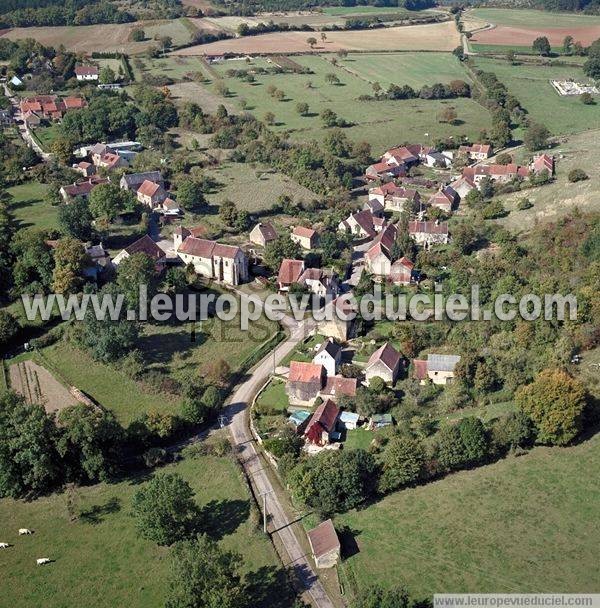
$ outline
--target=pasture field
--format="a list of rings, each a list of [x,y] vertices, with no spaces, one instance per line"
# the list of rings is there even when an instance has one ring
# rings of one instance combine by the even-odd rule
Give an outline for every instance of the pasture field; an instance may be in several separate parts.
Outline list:
[[[556,171],[556,180],[552,184],[498,197],[509,211],[509,215],[497,221],[510,230],[516,232],[526,232],[538,222],[553,221],[577,209],[583,212],[600,212],[600,167],[594,156],[600,131],[600,127],[597,131],[590,131],[572,136],[547,152],[557,156]],[[575,168],[582,168],[591,179],[571,184],[567,178],[569,171]],[[522,211],[517,209],[517,203],[522,197],[526,197],[533,203],[533,207]]]
[[[550,83],[550,79],[574,79],[584,82],[588,81],[581,68],[569,66],[520,64],[512,66],[509,62],[479,57],[475,59],[476,67],[485,71],[494,72],[522,104],[533,120],[545,124],[553,135],[569,134],[600,127],[600,114],[596,106],[583,104],[577,96],[571,97],[558,95]]]
[[[314,74],[272,74],[256,77],[256,82],[251,83],[225,75],[230,67],[251,68],[252,64],[248,65],[242,61],[213,64],[214,69],[222,75],[232,94],[227,100],[234,103],[242,99],[246,100],[247,110],[262,119],[267,111],[275,115],[275,131],[289,131],[294,140],[321,140],[327,133],[327,129],[323,129],[320,113],[328,108],[355,125],[343,131],[354,141],[368,140],[376,151],[407,140],[432,141],[439,136],[460,137],[464,134],[475,138],[482,129],[489,127],[490,117],[486,109],[469,99],[460,99],[441,101],[415,99],[402,101],[358,101],[359,96],[373,93],[371,85],[367,80],[346,71],[344,66],[334,66],[322,56],[295,56],[293,60],[312,70]],[[412,78],[414,83],[433,83],[440,77],[439,73],[398,70],[393,79],[400,84]],[[461,124],[453,125],[438,122],[437,115],[444,107],[455,106]],[[276,100],[266,91],[271,84],[286,94],[283,101]],[[299,115],[295,106],[301,101],[309,104],[309,113],[305,116]],[[331,84],[326,81],[327,73],[333,73],[339,78],[340,84]],[[448,69],[461,69],[457,60],[457,68],[448,60]],[[438,59],[439,70],[445,63],[446,59]],[[421,55],[412,54],[416,63]],[[462,73],[463,78],[467,79],[466,71]],[[386,56],[381,55],[383,64]]]
[[[12,196],[12,200],[10,204],[11,213],[15,216],[15,220],[20,228],[34,227],[46,230],[58,229],[57,217],[58,215],[58,208],[51,205],[44,201],[44,197],[48,189],[47,185],[36,182],[27,182],[22,184],[8,188],[7,191]]]
[[[39,127],[34,130],[33,133],[36,138],[44,151],[49,151],[51,145],[54,140],[59,136],[60,132],[60,124],[52,124],[45,127]]]
[[[253,168],[249,164],[226,161],[215,167],[207,168],[205,172],[207,176],[217,181],[220,185],[207,197],[210,203],[219,205],[226,200],[231,200],[241,209],[245,209],[251,213],[261,213],[269,210],[281,195],[289,195],[296,201],[310,201],[319,197],[315,193],[300,185],[287,176],[266,167],[257,166]]]
[[[195,72],[201,71],[206,75],[206,70],[204,65],[198,57],[181,57],[165,56],[167,57],[153,58],[146,57],[133,60],[132,65],[136,81],[143,81],[145,75],[160,76],[165,76],[177,81],[181,81],[188,78]]]
[[[150,22],[141,24],[147,39],[157,39],[164,36],[168,36],[172,38],[174,45],[186,44],[190,41],[192,33],[189,26],[184,18],[174,20],[166,20],[154,22]]]
[[[600,572],[586,565],[596,562],[600,531],[596,524],[600,485],[598,477],[590,473],[600,465],[600,437],[596,436],[584,443],[570,448],[537,448],[520,458],[510,457],[491,465],[457,473],[427,485],[397,492],[360,511],[353,511],[335,518],[336,527],[349,526],[359,550],[341,564],[341,576],[353,590],[377,583],[388,586],[405,585],[413,596],[424,598],[442,590],[447,593],[474,592],[491,593],[540,592],[548,588],[548,581],[563,592],[598,592],[600,588]]]
[[[108,606],[127,606],[131,608],[157,608],[164,605],[169,571],[169,549],[142,538],[137,531],[131,513],[133,495],[147,481],[143,475],[116,483],[77,488],[73,493],[54,494],[31,501],[0,500],[0,538],[15,545],[0,553],[0,567],[2,571],[2,604],[16,608],[82,606],[89,608],[104,608]],[[167,466],[163,470],[180,474],[188,481],[196,493],[195,498],[206,515],[211,534],[224,549],[239,552],[243,557],[243,571],[264,583],[265,599],[257,604],[265,608],[286,592],[286,584],[282,579],[274,580],[279,569],[277,558],[267,538],[258,532],[251,518],[250,497],[236,466],[230,457],[200,456]],[[56,561],[44,567],[36,567],[35,559],[41,556],[48,557]],[[18,537],[15,531],[25,525],[35,531],[32,536]],[[72,508],[67,507],[70,499],[73,504]]]
[[[446,53],[407,53],[391,53],[383,55],[377,53],[351,54],[344,58],[336,58],[338,62],[343,68],[370,83],[377,82],[385,88],[392,84],[407,84],[416,89],[426,84],[432,84],[438,82],[448,83],[454,79],[469,80],[464,68],[453,55]]]
[[[600,16],[595,15],[561,13],[539,10],[492,8],[475,8],[465,12],[465,18],[473,18],[484,22],[501,26],[524,28],[545,28],[564,27],[579,28],[593,26],[600,26]]]
[[[195,342],[191,342],[192,323],[174,325],[166,324],[146,325],[138,345],[149,362],[150,369],[161,369],[174,378],[185,379],[190,371],[197,370],[197,374],[204,374],[211,365],[220,359],[226,360],[232,371],[236,370],[258,347],[278,331],[278,323],[263,318],[251,323],[248,331],[241,330],[239,316],[228,322],[215,318],[195,324],[196,335]]]
[[[420,50],[433,51],[451,51],[460,44],[460,37],[453,22],[440,23],[386,28],[370,30],[327,32],[327,40],[323,43],[320,39],[313,49],[306,42],[307,38],[312,37],[313,32],[278,32],[261,35],[230,39],[190,47],[174,52],[179,55],[218,55],[226,53],[249,54],[266,54],[335,52],[342,49],[350,51],[388,51],[400,50],[415,51]]]

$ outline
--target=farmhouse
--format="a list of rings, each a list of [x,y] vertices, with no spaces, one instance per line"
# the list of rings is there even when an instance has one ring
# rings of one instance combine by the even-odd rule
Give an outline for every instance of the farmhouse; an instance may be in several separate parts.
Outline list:
[[[405,164],[397,165],[391,165],[386,162],[379,162],[369,166],[365,171],[365,177],[369,180],[375,180],[390,179],[405,176],[407,173],[407,168]]]
[[[460,361],[461,357],[456,355],[429,354],[427,360],[421,360],[417,359],[413,360],[413,376],[423,384],[427,379],[431,380],[434,384],[443,385],[451,383],[454,378],[456,365]]]
[[[299,282],[300,277],[304,271],[304,262],[300,260],[283,259],[279,269],[277,282],[279,291],[288,291],[291,286],[292,285]]]
[[[369,190],[369,200],[375,200],[381,202],[386,210],[394,212],[399,212],[410,211],[419,205],[421,198],[417,190],[398,186],[391,182]]]
[[[314,560],[317,568],[331,568],[336,564],[340,556],[340,552],[341,548],[339,539],[337,535],[331,519],[328,519],[307,533]]]
[[[377,233],[383,228],[385,221],[380,218],[376,218],[370,210],[363,210],[350,215],[346,220],[344,220],[338,224],[338,231],[342,232],[349,233],[358,238],[375,237]]]
[[[322,269],[314,268],[308,268],[303,271],[298,280],[298,284],[308,288],[310,292],[323,298],[329,295],[337,294],[339,290],[339,283],[337,275],[333,272]]]
[[[309,250],[318,246],[319,234],[313,229],[301,226],[297,226],[293,228],[290,236],[291,240],[299,244],[304,249]]]
[[[448,168],[452,166],[453,158],[453,154],[449,151],[439,152],[435,150],[432,150],[425,156],[424,163],[428,167],[444,169]]]
[[[462,201],[472,190],[476,189],[476,186],[473,180],[465,176],[461,176],[449,185],[456,192]]]
[[[511,181],[517,178],[526,178],[530,175],[527,167],[520,166],[513,163],[505,165],[496,164],[488,165],[480,165],[464,168],[462,175],[468,178],[479,188],[479,184],[485,177],[489,177],[491,180],[503,183]]]
[[[290,404],[297,405],[310,405],[318,395],[324,384],[325,378],[325,368],[321,365],[295,361],[290,362],[288,379],[286,385],[286,392],[290,400]]]
[[[414,263],[405,257],[401,257],[392,264],[390,272],[390,278],[391,282],[397,285],[409,285],[417,279],[414,269]]]
[[[448,222],[428,221],[410,221],[408,225],[409,234],[415,241],[419,245],[427,249],[433,245],[440,244],[447,244],[449,240]]]
[[[168,194],[160,184],[146,180],[138,188],[136,195],[137,199],[140,203],[149,207],[152,209],[160,205],[168,198]]]
[[[333,337],[341,342],[345,342],[354,334],[354,321],[356,317],[356,308],[346,295],[337,298],[326,305],[326,311],[331,312],[331,314],[326,315],[326,319],[319,323],[319,332],[325,335]]]
[[[328,375],[324,386],[320,393],[321,397],[325,399],[331,399],[335,401],[341,396],[356,397],[357,382],[357,378],[346,378],[342,376],[332,375]]]
[[[151,171],[142,173],[124,174],[121,178],[119,184],[121,189],[125,190],[129,190],[136,193],[137,191],[144,181],[148,181],[159,184],[164,187],[164,182],[160,171]]]
[[[379,377],[389,384],[394,384],[399,374],[401,358],[400,354],[388,341],[372,354],[365,368],[365,377],[368,383],[374,377]]]
[[[450,186],[443,187],[429,199],[428,204],[434,207],[438,208],[447,213],[451,213],[454,208],[458,205],[460,198],[456,191]]]
[[[472,145],[464,145],[459,147],[459,154],[463,154],[467,156],[470,160],[474,160],[479,161],[484,160],[492,156],[492,146],[488,144],[474,144]]]
[[[248,259],[242,250],[237,246],[227,245],[194,236],[191,231],[183,227],[178,227],[173,234],[174,244],[174,249],[184,264],[192,264],[196,273],[206,278],[231,285],[238,285],[249,280]]]
[[[93,164],[85,161],[83,161],[72,165],[73,170],[74,170],[81,174],[85,177],[89,177],[95,174],[96,170]]]
[[[391,270],[392,258],[392,249],[397,237],[397,227],[393,224],[389,224],[376,238],[371,246],[365,253],[365,264],[368,270],[373,274],[377,276],[389,276]]]
[[[76,96],[72,96],[61,98],[55,95],[40,95],[38,96],[23,98],[20,102],[20,106],[21,112],[24,117],[34,115],[41,119],[57,121],[62,119],[63,115],[69,110],[74,109],[79,109],[87,106],[87,102],[82,97]]]
[[[109,183],[109,179],[94,175],[85,180],[76,182],[70,185],[62,186],[59,191],[63,199],[67,202],[75,198],[80,197],[87,198],[92,190],[97,186],[101,184]]]
[[[554,176],[555,168],[554,157],[546,154],[542,154],[535,157],[530,165],[530,169],[533,173],[537,174],[543,171],[547,171],[550,176]]]
[[[159,272],[164,269],[166,262],[166,254],[152,239],[149,235],[145,235],[121,251],[113,260],[113,265],[117,266],[124,260],[135,254],[142,253],[146,255],[155,262],[156,271]]]
[[[74,69],[75,74],[77,81],[97,81],[99,78],[99,70],[96,66],[88,65],[76,65]]]
[[[336,431],[336,424],[340,411],[336,404],[331,400],[327,400],[318,406],[306,428],[304,435],[306,440],[314,445],[323,446],[329,444],[331,440],[331,434]]]
[[[371,212],[375,218],[383,217],[384,205],[376,199],[371,199],[363,204],[363,209]]]
[[[327,376],[335,376],[341,363],[342,355],[342,349],[340,345],[335,342],[332,338],[327,338],[320,346],[312,361],[313,363],[322,365],[325,369]]]
[[[129,162],[125,158],[119,154],[115,152],[109,150],[97,158],[95,164],[98,167],[108,169],[106,170],[111,170],[119,168],[124,168],[129,166]]]
[[[269,243],[275,241],[277,238],[277,233],[272,224],[259,222],[254,227],[249,234],[249,238],[252,243],[264,247]]]

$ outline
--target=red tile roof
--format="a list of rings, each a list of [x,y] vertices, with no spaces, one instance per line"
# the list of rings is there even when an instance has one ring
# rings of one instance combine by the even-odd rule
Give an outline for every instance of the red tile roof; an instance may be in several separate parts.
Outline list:
[[[374,352],[369,359],[367,366],[368,367],[380,361],[389,369],[393,371],[400,361],[400,355],[393,346],[389,343],[386,343]]]
[[[140,195],[151,197],[155,195],[162,187],[158,184],[149,180],[145,180],[140,186],[137,191]]]
[[[434,221],[409,221],[408,228],[409,226],[409,234],[425,233],[428,234],[448,234],[448,222],[442,222],[438,223]]]
[[[323,522],[318,526],[307,533],[313,554],[316,558],[321,557],[333,551],[340,551],[340,542],[332,522],[330,519]]]
[[[357,382],[357,378],[346,378],[342,376],[328,376],[324,387],[321,392],[323,394],[335,399],[341,395],[344,395],[352,397],[356,395]]]
[[[193,236],[187,236],[179,248],[178,252],[190,255],[195,257],[208,258],[215,256],[225,258],[234,258],[240,250],[237,246],[221,244],[210,240],[197,238]]]
[[[330,399],[328,399],[318,406],[306,428],[305,435],[312,441],[316,443],[320,442],[322,431],[330,433],[335,430],[336,421],[339,415],[340,411],[336,404]]]
[[[300,382],[307,383],[319,381],[320,382],[324,372],[324,367],[320,364],[315,364],[307,362],[291,361],[289,371],[288,380],[291,382]]]
[[[124,249],[128,254],[133,255],[137,253],[143,253],[155,260],[159,260],[166,257],[165,253],[152,239],[149,235],[145,235]]]
[[[284,286],[288,286],[294,283],[297,283],[304,269],[304,262],[300,260],[283,259],[278,274],[278,283]]]
[[[310,228],[305,227],[301,226],[296,226],[293,231],[292,234],[303,238],[307,238],[312,239],[316,235],[316,231]]]
[[[427,360],[413,359],[413,377],[419,380],[423,380],[427,379],[428,375],[428,369]]]
[[[99,71],[96,66],[86,65],[77,65],[74,70],[75,74],[79,76],[92,75],[98,75]]]
[[[554,173],[554,158],[546,154],[541,155],[536,157],[533,162],[533,168],[534,172],[538,173],[546,169],[551,175]]]

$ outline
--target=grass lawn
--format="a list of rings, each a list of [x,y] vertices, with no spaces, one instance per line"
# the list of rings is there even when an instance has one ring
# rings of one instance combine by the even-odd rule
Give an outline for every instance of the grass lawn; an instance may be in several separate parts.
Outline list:
[[[144,75],[149,74],[155,76],[164,76],[169,77],[176,81],[181,81],[185,79],[188,74],[200,71],[207,75],[204,65],[199,57],[191,57],[165,56],[167,57],[153,58],[144,57],[139,59],[144,66],[143,68],[136,67],[139,65],[135,59],[132,63],[135,77],[137,81],[143,81]]]
[[[34,134],[36,136],[44,151],[49,151],[51,145],[54,140],[59,136],[60,132],[60,124],[52,124],[52,125],[35,129]]]
[[[545,124],[552,133],[556,135],[580,132],[589,129],[600,128],[600,116],[596,105],[586,106],[577,97],[559,96],[550,83],[550,79],[566,79],[570,78],[586,82],[588,81],[581,68],[561,66],[547,66],[524,64],[513,66],[508,62],[485,58],[476,58],[475,62],[477,67],[485,71],[494,72],[528,112],[532,120]]]
[[[600,436],[572,448],[537,448],[521,458],[508,458],[492,465],[454,474],[444,479],[424,486],[395,493],[361,511],[355,511],[334,518],[337,527],[350,526],[360,551],[344,561],[342,568],[351,588],[362,588],[375,583],[386,585],[406,585],[410,592],[419,597],[428,597],[437,592],[545,592],[550,588],[568,592],[600,592],[600,571],[589,565],[599,562],[600,529],[597,524],[597,506],[600,499],[600,483],[597,475],[591,474],[600,464]]]
[[[504,45],[482,44],[475,42],[469,42],[469,46],[472,51],[478,53],[491,54],[499,54],[506,53],[511,50],[518,54],[538,56],[539,57],[538,53],[534,52],[531,46],[511,45]],[[553,53],[562,54],[562,47],[551,47]],[[565,56],[564,59],[570,62],[572,58],[577,62],[578,57]]]
[[[253,168],[250,164],[227,161],[214,168],[208,168],[204,173],[218,182],[219,186],[207,197],[210,203],[221,205],[226,199],[235,202],[239,209],[245,209],[251,213],[259,213],[269,210],[281,195],[289,195],[296,201],[309,201],[319,198],[316,194],[295,182],[287,176],[266,167],[257,166]]]
[[[362,77],[349,73],[341,66],[334,66],[321,56],[296,56],[293,60],[311,69],[314,74],[273,74],[256,77],[256,83],[248,83],[237,78],[226,77],[227,63],[215,65],[232,93],[228,101],[239,104],[244,98],[248,110],[262,119],[267,111],[275,115],[274,131],[289,131],[293,140],[322,140],[327,133],[319,114],[328,108],[355,125],[343,131],[354,141],[369,141],[375,154],[382,149],[406,141],[432,142],[438,137],[460,137],[464,135],[476,138],[481,129],[490,127],[490,117],[488,111],[470,99],[438,101],[416,99],[399,101],[357,101],[360,95],[372,94],[371,83]],[[432,84],[441,79],[445,58],[430,62],[429,71],[424,70],[420,76],[417,69],[392,71],[390,78],[399,83],[410,81]],[[455,106],[460,122],[457,126],[439,123],[437,117],[441,110],[449,106]],[[270,84],[286,93],[283,101],[277,101],[266,92]],[[303,117],[298,114],[296,106],[299,101],[309,103],[309,114]],[[339,86],[326,83],[325,76],[333,72],[340,80]],[[452,79],[463,69],[456,61],[452,66]],[[384,54],[379,54],[382,65],[389,65]],[[414,59],[417,63],[421,54],[413,53]],[[366,59],[363,69],[368,70]],[[466,73],[462,73],[463,78],[467,79]]]
[[[147,40],[152,40],[154,45],[161,46],[157,39],[167,36],[171,38],[174,46],[188,43],[191,39],[191,33],[190,28],[185,18],[173,20],[166,20],[149,23],[145,23],[140,26],[143,28]]]
[[[563,143],[549,151],[558,157],[556,168],[556,181],[552,184],[498,197],[509,211],[509,215],[496,221],[514,232],[527,232],[538,222],[553,221],[577,209],[585,212],[600,211],[600,167],[593,156],[600,133],[599,129],[571,136]],[[591,179],[571,184],[567,178],[569,171],[574,168],[582,168]],[[521,211],[517,209],[518,200],[526,196],[533,204],[532,208]]]
[[[367,450],[375,437],[375,433],[364,428],[360,427],[359,428],[347,431],[345,440],[343,444],[344,449],[360,449]]]
[[[600,16],[581,14],[558,13],[549,11],[495,8],[476,8],[469,11],[468,15],[486,22],[505,26],[521,28],[541,28],[546,27],[550,28],[561,27],[588,27],[594,25],[600,25]]]
[[[141,538],[130,513],[133,495],[145,481],[144,477],[111,484],[101,484],[76,490],[73,504],[79,519],[71,521],[67,506],[67,494],[56,494],[29,502],[0,499],[0,538],[15,545],[0,554],[0,567],[3,571],[2,604],[14,608],[84,606],[88,608],[105,608],[109,606],[127,606],[131,608],[157,608],[164,605],[169,567],[169,549]],[[183,475],[195,491],[197,503],[206,508],[210,534],[220,541],[222,548],[242,553],[245,572],[254,573],[262,569],[276,570],[277,558],[268,540],[257,531],[250,519],[250,499],[236,466],[230,458],[203,457],[187,459],[165,468]],[[35,566],[35,559],[42,556],[56,561],[43,569]],[[35,531],[33,536],[19,538],[15,531],[25,525]],[[277,587],[268,588],[265,606],[278,594]]]
[[[126,425],[143,412],[153,410],[175,414],[179,412],[179,404],[177,399],[160,394],[154,394],[141,390],[140,385],[114,368],[95,361],[86,353],[75,348],[66,342],[62,341],[43,350],[44,364],[48,362],[53,370],[57,370],[67,383],[71,384],[82,390],[105,407],[112,410],[120,422]]]
[[[57,223],[58,208],[50,205],[43,200],[45,194],[48,188],[47,185],[36,182],[28,182],[8,188],[8,192],[13,198],[10,207],[20,228],[33,227],[47,230],[58,229]]]
[[[264,408],[271,410],[276,409],[282,412],[286,411],[289,405],[289,400],[285,390],[285,382],[278,379],[273,379],[265,389],[261,393],[256,402],[256,404],[259,409]]]

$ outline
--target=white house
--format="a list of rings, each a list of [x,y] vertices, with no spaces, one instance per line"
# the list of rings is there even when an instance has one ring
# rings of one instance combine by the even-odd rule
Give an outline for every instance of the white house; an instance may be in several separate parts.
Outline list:
[[[394,384],[399,375],[401,357],[394,347],[388,342],[375,351],[371,356],[365,368],[365,377],[368,383],[374,377],[379,377],[389,384]]]
[[[342,355],[342,349],[340,345],[335,342],[332,338],[329,338],[322,343],[313,358],[313,363],[323,365],[326,371],[327,376],[333,376],[336,374],[341,363]]]
[[[97,81],[99,78],[99,70],[96,66],[86,65],[77,65],[74,69],[75,74],[77,81]]]

